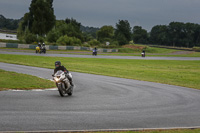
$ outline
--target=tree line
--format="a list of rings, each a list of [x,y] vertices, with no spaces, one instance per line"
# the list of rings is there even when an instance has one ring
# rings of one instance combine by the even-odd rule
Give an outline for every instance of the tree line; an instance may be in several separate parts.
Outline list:
[[[10,19],[6,18],[2,15],[0,13],[0,29],[7,30],[17,30],[19,22],[22,20],[20,19]]]
[[[176,22],[172,22],[168,25],[158,25],[153,27],[150,33],[149,42],[153,44],[165,45],[172,46],[185,47],[189,47],[200,46],[200,26],[199,24],[189,23]]]
[[[114,39],[118,41],[119,45],[121,45],[128,44],[131,39],[136,44],[152,44],[169,46],[184,47],[191,47],[200,46],[200,25],[198,24],[190,23],[176,22],[172,22],[168,24],[170,25],[157,25],[153,27],[149,33],[144,29],[140,26],[135,26],[131,29],[129,22],[126,20],[119,20],[119,21],[116,25],[116,29],[115,29],[111,26],[103,26],[97,33],[97,38],[99,41],[106,40],[110,40],[106,38],[112,38],[114,35]]]
[[[54,13],[53,4],[53,0],[32,0],[29,8],[29,12],[24,15],[19,24],[18,21],[17,35],[19,39],[27,43],[40,42],[46,42],[59,45],[77,45],[94,46],[98,46],[105,47],[107,42],[109,42],[111,47],[119,46],[127,44],[132,41],[137,44],[151,44],[172,46],[185,47],[189,47],[200,46],[200,25],[192,23],[172,22],[167,25],[157,25],[152,28],[150,32],[148,32],[140,26],[135,26],[132,28],[127,20],[120,20],[116,23],[115,27],[109,25],[105,25],[100,28],[86,27],[82,26],[81,23],[72,18],[67,18],[64,20],[56,20]],[[4,28],[10,29],[10,27],[4,25]],[[2,22],[5,21],[0,21],[0,27]],[[0,16],[0,20],[4,17]]]

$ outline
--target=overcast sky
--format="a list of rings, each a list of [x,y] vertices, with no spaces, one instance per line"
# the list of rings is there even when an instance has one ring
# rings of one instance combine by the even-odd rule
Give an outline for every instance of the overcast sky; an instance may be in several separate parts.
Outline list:
[[[120,20],[128,20],[131,26],[132,27],[136,26],[141,26],[146,30],[150,31],[153,26],[158,25],[166,25],[173,21],[197,23],[200,24],[200,0],[54,0],[53,6],[55,15],[56,15],[56,19],[74,18],[83,25],[86,26],[101,27],[105,25],[111,25],[115,27],[116,23]],[[18,19],[22,17],[25,13],[29,11],[31,0],[0,0],[0,14],[4,15],[7,18],[11,18]]]

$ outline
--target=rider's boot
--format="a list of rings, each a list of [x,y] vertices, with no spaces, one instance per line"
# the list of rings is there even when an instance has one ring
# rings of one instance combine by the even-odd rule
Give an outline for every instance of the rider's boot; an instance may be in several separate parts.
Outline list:
[[[73,87],[74,85],[71,77],[67,74],[68,75],[66,75],[69,81],[71,86]]]

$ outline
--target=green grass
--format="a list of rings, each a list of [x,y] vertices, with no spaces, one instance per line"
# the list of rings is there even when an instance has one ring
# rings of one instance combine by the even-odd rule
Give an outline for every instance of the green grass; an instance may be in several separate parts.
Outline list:
[[[48,68],[54,68],[54,61],[60,60],[64,66],[71,71],[87,73],[117,77],[132,79],[147,81],[162,83],[187,87],[193,88],[200,89],[200,81],[199,83],[200,75],[200,61],[185,61],[163,60],[137,60],[115,59],[101,59],[77,58],[55,57],[43,57],[39,56],[17,55],[10,55],[0,54],[0,62],[12,63],[17,64],[32,66]]]
[[[146,46],[145,52],[146,51],[148,53],[161,54],[165,54],[172,53],[177,51],[181,51],[179,50],[171,49],[163,48],[159,48]],[[122,53],[140,53],[143,51],[139,49],[124,48],[119,48],[119,52]]]
[[[43,79],[37,77],[24,74],[20,74],[18,73],[5,71],[0,69],[0,91],[2,90],[15,89],[24,90],[37,89],[50,88],[55,87],[55,84],[51,81]]]

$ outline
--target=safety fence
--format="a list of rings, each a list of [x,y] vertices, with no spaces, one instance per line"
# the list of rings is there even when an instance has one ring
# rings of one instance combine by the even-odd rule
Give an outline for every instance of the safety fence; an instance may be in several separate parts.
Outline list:
[[[71,46],[58,46],[50,45],[46,45],[46,49],[49,50],[82,50],[91,51],[94,49],[89,47]],[[19,48],[30,49],[34,49],[38,46],[36,45],[25,44],[9,43],[0,43],[0,47],[7,48]],[[118,52],[118,49],[104,49],[100,48],[99,47],[98,52]]]

